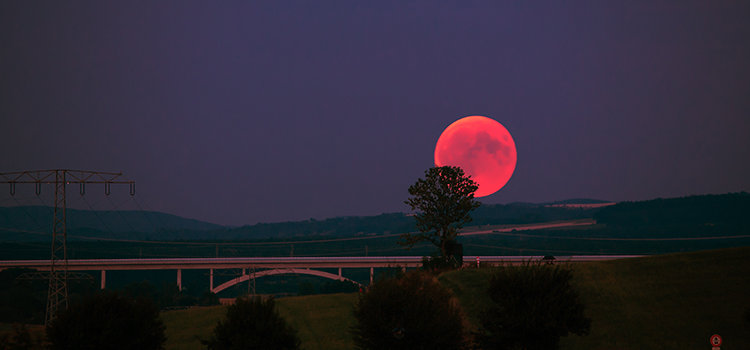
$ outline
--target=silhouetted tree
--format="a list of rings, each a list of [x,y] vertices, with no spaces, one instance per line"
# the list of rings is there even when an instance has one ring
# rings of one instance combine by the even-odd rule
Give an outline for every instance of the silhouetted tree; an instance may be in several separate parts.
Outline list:
[[[440,285],[433,276],[419,271],[414,271],[401,276],[382,279],[373,284],[365,294],[361,295],[354,311],[354,315],[357,322],[352,329],[355,345],[361,349],[373,350],[410,349],[460,349],[463,343],[464,333],[462,320],[459,308],[449,291]]]
[[[4,334],[0,336],[0,350],[26,350],[43,348],[39,340],[34,338],[24,324],[13,323],[13,334]]]
[[[573,333],[584,336],[589,332],[591,320],[584,316],[584,307],[576,290],[571,285],[572,271],[559,265],[535,264],[529,263],[523,266],[503,266],[491,279],[488,294],[495,304],[479,317],[485,332],[479,337],[485,349],[503,349],[550,350],[558,349],[560,337]]]
[[[220,321],[214,330],[212,337],[208,340],[201,341],[210,350],[227,350],[232,349],[255,350],[276,349],[280,350],[299,349],[300,341],[296,333],[276,311],[273,297],[265,300],[259,297],[249,298],[240,297],[236,299],[235,304],[228,307],[226,319]]]
[[[6,270],[0,271],[0,322],[9,323],[17,322],[24,323],[43,323],[44,319],[45,305],[44,299],[47,291],[47,286],[43,281],[25,280],[18,278],[25,273],[33,272],[33,270],[12,268]]]
[[[133,299],[111,291],[103,291],[89,297],[61,312],[47,327],[47,337],[51,344],[51,349],[75,349],[79,350],[92,349],[162,349],[166,338],[164,333],[165,327],[160,318],[158,309],[151,300],[145,298]]]
[[[407,190],[412,197],[405,201],[415,213],[416,223],[419,233],[401,235],[400,245],[411,247],[415,244],[424,241],[429,241],[439,248],[441,257],[446,258],[457,255],[460,246],[455,243],[458,230],[471,220],[470,212],[478,207],[480,203],[474,199],[474,193],[479,187],[460,167],[444,166],[430,168],[425,173],[425,179],[420,179]]]
[[[198,300],[198,304],[202,306],[220,305],[220,301],[218,297],[215,293],[209,291],[205,291]]]

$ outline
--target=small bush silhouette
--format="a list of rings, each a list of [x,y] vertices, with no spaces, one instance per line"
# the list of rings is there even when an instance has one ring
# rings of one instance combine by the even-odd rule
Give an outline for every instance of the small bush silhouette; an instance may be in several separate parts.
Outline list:
[[[558,350],[560,337],[572,333],[580,335],[588,334],[591,320],[584,316],[584,306],[581,302],[577,292],[571,285],[572,271],[559,265],[535,264],[530,263],[523,266],[504,266],[491,278],[488,294],[495,304],[479,318],[484,329],[484,333],[480,338],[484,348],[501,349]]]
[[[282,350],[299,349],[300,341],[296,333],[277,312],[273,298],[265,300],[259,297],[245,298],[240,297],[236,300],[235,304],[228,307],[226,318],[218,323],[211,338],[203,343],[210,350],[222,350],[237,349],[258,350],[275,349]]]
[[[360,298],[353,312],[357,323],[352,330],[355,343],[359,348],[371,350],[380,349],[460,349],[463,343],[464,333],[460,309],[448,290],[443,287],[430,274],[414,271],[403,275],[379,280],[364,294]]]
[[[147,298],[132,299],[110,291],[103,291],[72,305],[66,310],[61,312],[47,327],[47,337],[51,344],[51,349],[74,349],[79,350],[92,349],[162,349],[166,338],[164,333],[165,327],[159,317],[159,309]]]

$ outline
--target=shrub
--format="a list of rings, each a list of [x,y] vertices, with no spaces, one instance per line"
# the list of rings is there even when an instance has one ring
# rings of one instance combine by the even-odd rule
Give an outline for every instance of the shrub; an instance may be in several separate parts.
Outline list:
[[[22,350],[42,348],[40,341],[31,335],[25,324],[21,324],[13,323],[13,334],[4,334],[0,336],[0,350]]]
[[[240,297],[236,300],[235,304],[228,307],[226,319],[219,322],[215,328],[212,336],[209,340],[201,342],[210,350],[221,350],[238,349],[257,350],[274,349],[283,350],[299,348],[300,341],[296,333],[276,311],[273,297],[265,300],[259,297],[245,298]]]
[[[584,316],[584,306],[579,299],[578,292],[571,286],[572,270],[559,265],[535,264],[529,263],[523,266],[504,266],[491,278],[488,293],[495,304],[479,318],[484,330],[480,339],[485,348],[499,349],[558,350],[560,337],[572,333],[580,335],[588,334],[591,320]]]
[[[219,305],[220,301],[218,297],[215,293],[209,291],[205,291],[198,300],[198,305],[203,306]]]
[[[443,287],[429,274],[417,270],[400,276],[382,279],[373,284],[367,292],[361,295],[354,311],[354,315],[357,323],[352,330],[355,344],[362,349],[458,349],[462,347],[464,335],[462,319],[459,308],[449,291]]]
[[[51,349],[162,349],[166,338],[164,333],[165,327],[159,317],[159,309],[147,298],[132,299],[110,291],[103,291],[89,297],[61,312],[47,327],[47,337],[51,344]]]

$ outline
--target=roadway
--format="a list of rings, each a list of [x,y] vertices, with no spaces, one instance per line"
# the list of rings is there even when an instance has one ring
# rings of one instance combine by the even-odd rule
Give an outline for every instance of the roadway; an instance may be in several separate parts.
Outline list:
[[[571,220],[539,223],[519,225],[509,225],[511,226],[483,230],[479,229],[475,230],[466,230],[462,231],[457,235],[461,236],[482,235],[488,234],[510,232],[517,231],[538,230],[556,228],[564,228],[596,225],[596,221],[592,219],[581,219],[579,220]]]
[[[164,258],[142,259],[74,259],[68,260],[68,271],[74,271],[133,270],[209,269],[260,268],[367,268],[400,267],[420,267],[422,260],[422,256],[367,256],[365,257],[243,257],[203,258]],[[465,265],[475,263],[477,257],[483,264],[517,264],[532,260],[539,260],[544,256],[464,256]],[[556,256],[556,261],[578,263],[640,257],[640,255],[579,255],[575,256]],[[48,271],[50,267],[50,260],[8,260],[0,262],[0,270],[11,268],[28,268],[43,271]],[[56,268],[61,268],[62,262]]]
[[[374,268],[399,267],[403,269],[419,267],[423,264],[421,256],[368,256],[364,257],[269,257],[181,258],[123,259],[72,259],[67,262],[67,271],[101,271],[100,281],[102,290],[106,285],[106,271],[121,270],[176,270],[176,284],[182,291],[182,269],[202,269],[210,271],[209,290],[217,293],[235,284],[266,275],[283,274],[308,274],[336,280],[349,280],[342,275],[342,268],[370,268],[370,284],[374,280]],[[540,261],[544,256],[464,256],[464,266],[470,266],[479,262],[492,265],[507,264],[517,265],[530,261]],[[11,268],[27,268],[42,271],[50,271],[50,260],[0,260],[0,271]],[[583,255],[581,256],[566,256],[556,257],[556,261],[577,263],[639,257],[635,255]],[[242,269],[242,275],[215,287],[214,282],[214,269]],[[338,269],[338,274],[333,274],[319,269]],[[64,262],[55,265],[57,270],[63,270]]]

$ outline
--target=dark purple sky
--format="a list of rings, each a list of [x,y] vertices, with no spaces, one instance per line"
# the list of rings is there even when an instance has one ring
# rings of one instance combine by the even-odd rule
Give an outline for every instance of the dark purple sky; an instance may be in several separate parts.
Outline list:
[[[590,1],[586,2],[436,1],[340,1],[4,1],[0,2],[0,172],[45,168],[64,168],[119,171],[138,182],[138,199],[146,208],[217,223],[234,225],[349,215],[367,215],[406,210],[407,188],[432,165],[434,145],[444,127],[465,115],[486,115],[508,127],[518,147],[518,166],[508,185],[483,203],[536,202],[585,197],[620,201],[750,190],[750,1]]]

